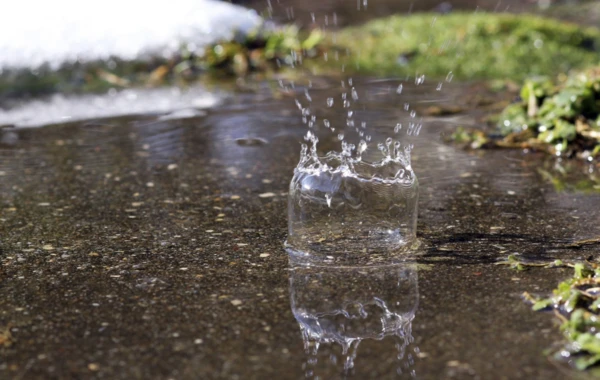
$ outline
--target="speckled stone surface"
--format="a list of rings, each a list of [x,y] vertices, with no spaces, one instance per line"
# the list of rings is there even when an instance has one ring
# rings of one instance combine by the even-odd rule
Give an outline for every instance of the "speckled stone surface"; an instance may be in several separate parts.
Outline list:
[[[292,99],[242,94],[203,116],[190,119],[162,121],[152,115],[24,130],[0,129],[0,379],[266,379],[298,379],[317,375],[322,379],[351,378],[562,379],[576,375],[549,360],[543,353],[562,339],[552,315],[532,312],[519,296],[524,291],[544,294],[569,272],[559,269],[517,272],[493,263],[515,251],[530,258],[586,258],[595,250],[566,250],[567,242],[600,235],[600,195],[557,191],[537,172],[543,157],[509,150],[472,154],[441,142],[440,135],[453,130],[456,120],[429,120],[416,143],[414,165],[421,184],[419,231],[424,246],[402,269],[411,272],[406,294],[387,291],[391,301],[407,302],[411,339],[399,361],[395,339],[365,339],[358,349],[353,368],[344,372],[340,345],[322,343],[316,355],[305,354],[301,332],[289,298],[325,305],[336,289],[351,301],[357,289],[368,290],[371,281],[324,269],[328,282],[322,293],[295,281],[282,245],[286,235],[286,195],[304,129]],[[581,172],[594,168],[582,165]]]

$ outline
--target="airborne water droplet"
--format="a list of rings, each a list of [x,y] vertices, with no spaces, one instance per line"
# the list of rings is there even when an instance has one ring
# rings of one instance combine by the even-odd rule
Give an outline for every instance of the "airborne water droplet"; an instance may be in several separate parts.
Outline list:
[[[358,153],[360,154],[367,150],[367,142],[363,140],[362,139],[359,143],[358,148]]]
[[[330,96],[327,100],[327,105],[328,107],[332,107],[334,104],[334,99],[331,97]]]

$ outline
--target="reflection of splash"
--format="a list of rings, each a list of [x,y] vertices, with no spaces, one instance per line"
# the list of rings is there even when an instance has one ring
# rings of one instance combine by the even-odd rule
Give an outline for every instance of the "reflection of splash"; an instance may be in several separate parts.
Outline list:
[[[418,277],[416,265],[411,263],[404,263],[385,266],[365,267],[320,267],[292,266],[290,273],[290,292],[292,311],[299,324],[308,358],[306,376],[310,377],[314,375],[313,368],[317,365],[319,347],[323,344],[340,344],[345,359],[343,371],[347,372],[354,367],[358,347],[362,340],[382,340],[388,337],[396,340],[398,365],[397,372],[415,376],[414,370],[411,370],[414,360],[411,353],[407,353],[407,348],[414,340],[411,333],[412,324],[418,305]]]

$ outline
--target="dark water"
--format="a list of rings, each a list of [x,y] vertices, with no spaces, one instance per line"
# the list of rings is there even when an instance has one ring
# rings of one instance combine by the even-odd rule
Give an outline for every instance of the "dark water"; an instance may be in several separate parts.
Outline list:
[[[533,258],[584,258],[594,252],[564,248],[569,241],[599,235],[599,193],[559,192],[536,170],[541,165],[553,174],[556,163],[538,155],[514,151],[468,152],[440,140],[459,124],[478,125],[480,110],[449,117],[425,117],[421,134],[415,141],[414,164],[421,186],[418,233],[424,244],[418,255],[394,270],[352,272],[327,270],[302,273],[289,266],[282,244],[286,236],[286,193],[305,129],[292,97],[275,98],[267,85],[255,92],[237,94],[202,115],[189,119],[162,120],[156,115],[97,120],[29,129],[2,128],[0,151],[0,237],[1,268],[0,326],[11,329],[10,346],[2,347],[1,378],[266,378],[298,379],[306,377],[335,378],[458,378],[561,379],[575,375],[549,361],[542,352],[562,340],[551,315],[533,312],[521,301],[520,292],[547,293],[569,272],[559,269],[516,272],[492,263],[514,252]],[[469,85],[449,85],[440,93],[427,83],[421,87],[407,85],[404,95],[423,115],[430,104],[465,106],[476,89]],[[346,337],[361,337],[352,368],[344,369],[345,356],[334,332],[343,330]],[[360,81],[361,88],[377,91],[396,87],[397,81],[378,82]],[[403,109],[379,106],[381,120],[403,117]],[[576,166],[574,181],[587,178],[578,173],[595,170],[595,165]],[[322,82],[322,96],[339,90],[327,80]],[[385,308],[390,310],[381,326],[373,316]],[[310,352],[320,342],[317,353],[305,354],[302,325]],[[335,146],[335,140],[323,136],[323,146]],[[346,323],[340,310],[355,318]]]

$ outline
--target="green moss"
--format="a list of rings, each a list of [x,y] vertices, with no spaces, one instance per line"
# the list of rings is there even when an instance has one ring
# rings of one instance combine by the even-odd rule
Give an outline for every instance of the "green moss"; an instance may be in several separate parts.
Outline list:
[[[600,361],[600,337],[597,333],[600,326],[600,293],[598,292],[600,284],[600,269],[596,263],[583,263],[565,264],[561,263],[549,266],[570,266],[574,269],[573,277],[561,282],[554,290],[552,296],[545,298],[538,298],[524,292],[524,298],[532,304],[532,309],[536,311],[543,310],[553,310],[555,314],[561,321],[561,329],[564,333],[567,343],[554,355],[557,360],[566,361],[579,370],[593,369],[597,372]]]
[[[506,136],[523,135],[524,130],[528,132],[528,138],[536,140],[538,144],[548,144],[548,149],[557,154],[564,154],[568,156],[578,155],[584,158],[592,157],[600,144],[600,126],[598,122],[600,115],[600,71],[596,69],[564,77],[555,84],[547,78],[540,77],[526,80],[521,92],[521,101],[507,107],[499,116],[498,127],[502,134]]]
[[[188,59],[187,62],[193,66],[212,71],[223,71],[230,74],[243,75],[253,71],[263,71],[287,66],[292,67],[301,63],[304,58],[310,59],[316,55],[324,37],[319,29],[304,33],[294,26],[287,26],[282,28],[272,29],[259,29],[240,39],[229,41],[222,41],[206,48],[203,56]]]
[[[417,73],[443,78],[451,71],[456,78],[523,78],[534,75],[555,74],[600,63],[598,52],[600,45],[600,32],[593,28],[583,28],[579,26],[550,19],[526,15],[495,14],[483,13],[467,14],[456,13],[448,15],[418,14],[407,16],[394,16],[369,22],[362,26],[341,30],[336,37],[336,44],[351,51],[352,63],[356,64],[360,71],[378,75],[413,75]]]
[[[526,79],[520,92],[520,100],[509,105],[497,116],[491,119],[496,121],[497,133],[487,134],[481,131],[464,130],[452,136],[453,141],[463,144],[467,143],[472,149],[496,147],[540,150],[563,157],[576,157],[586,160],[592,160],[600,155],[600,67],[562,75],[553,81],[547,77],[535,77]]]

